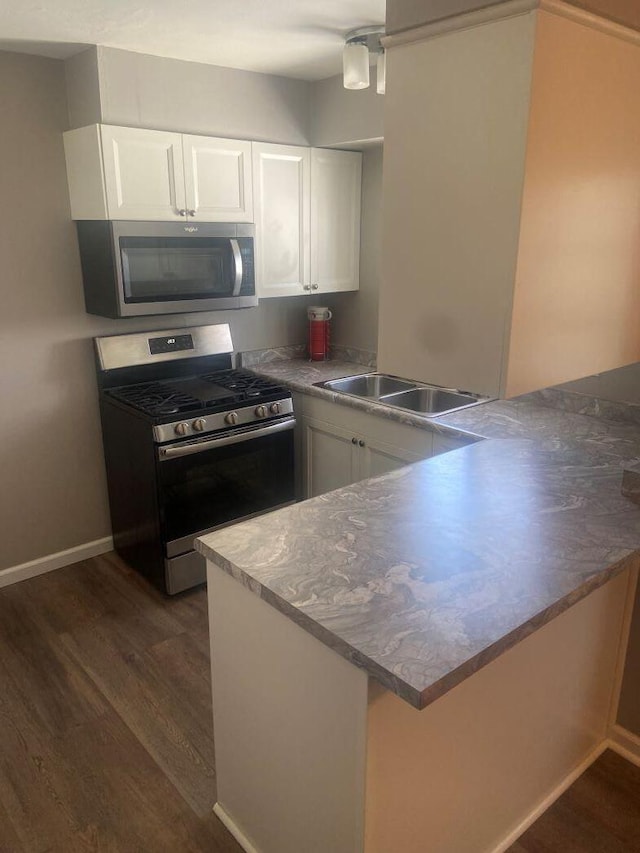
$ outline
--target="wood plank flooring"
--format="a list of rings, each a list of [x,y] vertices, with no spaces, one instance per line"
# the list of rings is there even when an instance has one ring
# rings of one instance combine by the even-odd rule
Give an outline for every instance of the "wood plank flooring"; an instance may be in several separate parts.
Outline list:
[[[611,751],[606,751],[520,838],[507,853],[638,853],[640,849],[640,769]]]
[[[0,853],[227,853],[240,853],[240,848],[211,811],[215,794],[206,594],[201,588],[174,599],[162,596],[111,553],[0,590]],[[640,769],[608,751],[510,849],[512,853],[620,853],[640,852]]]
[[[111,553],[0,590],[0,853],[69,853],[94,851],[156,853],[240,853],[241,849],[210,810],[216,800],[210,686],[206,593],[201,588],[173,599],[161,595]]]

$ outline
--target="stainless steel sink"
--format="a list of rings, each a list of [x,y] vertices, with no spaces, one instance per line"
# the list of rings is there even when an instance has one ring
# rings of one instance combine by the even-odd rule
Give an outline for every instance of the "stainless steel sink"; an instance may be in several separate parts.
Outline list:
[[[490,398],[466,392],[413,382],[385,374],[371,373],[315,383],[320,387],[336,392],[377,401],[385,405],[422,415],[426,417],[434,417],[488,401]]]
[[[428,416],[438,415],[460,409],[483,401],[485,399],[476,395],[438,388],[419,387],[414,389],[381,397],[379,401],[385,404]]]
[[[368,374],[327,381],[318,384],[327,389],[366,398],[377,399],[383,396],[417,388],[416,384],[408,381],[382,374]]]

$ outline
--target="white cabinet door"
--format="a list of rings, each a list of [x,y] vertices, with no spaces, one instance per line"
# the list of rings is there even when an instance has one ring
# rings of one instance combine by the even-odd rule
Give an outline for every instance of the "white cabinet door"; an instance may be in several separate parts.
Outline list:
[[[253,198],[251,172],[251,142],[201,136],[183,135],[184,170],[186,194],[186,206],[190,217],[205,222],[253,222]]]
[[[351,484],[359,479],[358,463],[359,458],[357,442],[352,432],[324,421],[320,421],[310,418],[303,418],[304,494],[306,498],[314,497]]]
[[[295,406],[302,423],[301,460],[304,473],[303,492],[305,497],[312,497],[370,477],[377,476],[429,457],[432,452],[433,432],[429,429],[415,428],[398,422],[307,395],[298,395]]]
[[[309,227],[310,217],[310,149],[253,142],[254,205],[256,229],[256,291],[260,298],[303,294],[310,289],[309,265],[310,261]]]
[[[140,129],[101,125],[101,134],[108,215],[110,219],[153,220],[179,220],[186,207],[184,187],[182,134]]]
[[[358,152],[323,149],[312,149],[311,156],[311,279],[312,287],[320,292],[355,290],[359,289],[359,271],[362,155]]]

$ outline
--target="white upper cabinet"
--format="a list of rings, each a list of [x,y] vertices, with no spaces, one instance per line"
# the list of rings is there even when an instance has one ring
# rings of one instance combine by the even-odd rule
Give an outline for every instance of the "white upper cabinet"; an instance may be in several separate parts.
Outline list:
[[[362,157],[361,153],[253,143],[254,196],[256,219],[256,286],[259,298],[359,289],[359,267]]]
[[[108,126],[101,126],[101,133],[105,186],[108,218],[118,220],[155,220],[180,219],[179,211],[186,208],[181,134]]]
[[[94,125],[64,133],[72,218],[79,219],[149,220],[162,221],[198,219],[204,222],[253,222],[251,159],[251,142],[105,125]]]
[[[318,292],[357,290],[359,286],[359,265],[362,155],[358,152],[353,152],[325,149],[312,149],[311,158],[311,283],[318,285]]]
[[[182,138],[187,211],[190,216],[204,221],[253,222],[253,208],[251,142],[245,141],[211,138],[200,136],[184,135]]]
[[[298,295],[310,290],[310,152],[310,148],[258,143],[253,143],[254,198],[256,231],[256,288],[259,298]]]
[[[359,270],[362,154],[357,152],[289,146],[97,124],[64,133],[64,139],[72,218],[79,220],[123,220],[232,222],[256,224],[256,288],[259,298],[354,290],[359,288]]]

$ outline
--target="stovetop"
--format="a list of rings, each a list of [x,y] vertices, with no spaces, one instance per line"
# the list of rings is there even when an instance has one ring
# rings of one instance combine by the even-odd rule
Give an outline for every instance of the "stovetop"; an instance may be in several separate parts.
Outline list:
[[[214,413],[223,412],[240,406],[267,402],[292,396],[288,390],[270,381],[243,370],[224,370],[204,375],[123,386],[106,390],[105,394],[155,419],[200,412]]]

